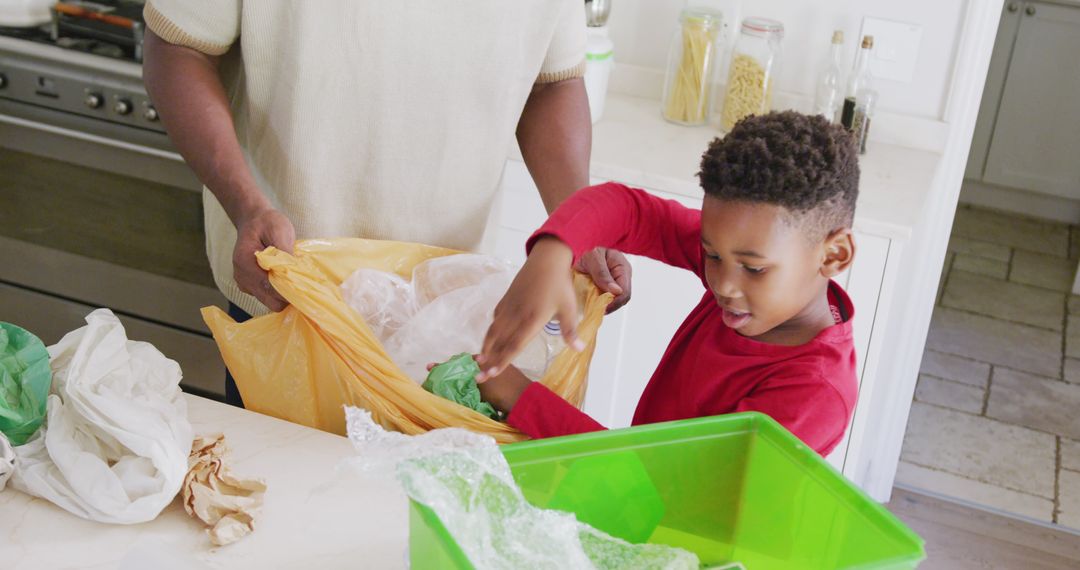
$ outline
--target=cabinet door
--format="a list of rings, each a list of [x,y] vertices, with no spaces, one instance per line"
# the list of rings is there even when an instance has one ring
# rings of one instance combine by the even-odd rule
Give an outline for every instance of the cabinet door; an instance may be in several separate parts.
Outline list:
[[[1080,199],[1080,162],[1077,158],[1080,145],[1080,59],[1080,7],[1028,2],[1024,7],[991,144],[984,177],[987,182],[1044,193],[1065,198]]]
[[[1023,14],[1023,3],[1015,0],[1005,2],[1002,8],[1002,14],[982,97],[977,121],[973,136],[965,174],[966,178],[977,180],[982,179],[988,153],[1008,70],[1019,23]]]
[[[500,190],[499,205],[500,211],[492,216],[499,226],[531,234],[547,220],[547,214],[537,189],[524,163],[516,160],[508,160],[504,168]],[[524,261],[524,242],[521,242],[521,260]]]
[[[688,271],[672,267],[647,258],[631,256],[633,271],[633,297],[630,303],[621,310],[619,329],[612,328],[601,333],[619,334],[619,349],[615,357],[616,366],[611,386],[604,386],[608,394],[609,409],[597,412],[610,418],[608,427],[629,427],[641,395],[677,329],[701,299],[705,291],[700,278]],[[602,363],[594,363],[593,371]]]
[[[854,479],[848,468],[852,459],[860,454],[862,442],[874,440],[866,437],[868,427],[866,414],[875,386],[877,360],[881,345],[880,337],[883,330],[894,280],[888,278],[889,259],[897,259],[893,241],[884,237],[856,232],[857,255],[849,270],[835,280],[844,287],[852,301],[855,311],[853,330],[859,386],[858,397],[853,415],[844,439],[826,459],[835,467]]]

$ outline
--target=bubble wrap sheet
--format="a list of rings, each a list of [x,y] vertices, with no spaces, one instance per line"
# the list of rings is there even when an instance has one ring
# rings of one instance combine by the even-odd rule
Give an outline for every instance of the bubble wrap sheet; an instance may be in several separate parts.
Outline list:
[[[442,429],[415,436],[385,431],[372,421],[369,412],[354,408],[346,408],[348,435],[359,455],[345,461],[349,468],[393,472],[410,498],[433,510],[475,567],[482,569],[563,569],[567,568],[626,569],[699,569],[699,561],[694,554],[680,549],[654,544],[634,545],[606,534],[579,521],[570,513],[537,508],[528,503],[515,483],[508,465],[493,439],[456,428]]]

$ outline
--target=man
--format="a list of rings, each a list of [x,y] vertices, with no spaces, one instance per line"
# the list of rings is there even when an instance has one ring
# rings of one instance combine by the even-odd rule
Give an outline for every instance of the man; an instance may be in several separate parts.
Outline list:
[[[465,3],[424,0],[407,2],[186,0],[150,0],[146,6],[145,77],[147,88],[177,149],[203,183],[207,248],[216,283],[231,303],[230,312],[237,320],[287,306],[255,261],[254,253],[272,245],[289,252],[296,238],[352,236],[418,242],[465,250],[478,248],[515,130],[522,154],[549,212],[576,190],[589,185],[590,119],[583,83],[585,32],[581,0],[475,0]],[[618,251],[596,250],[580,264],[602,288],[619,295],[612,310],[629,299],[630,267]],[[240,404],[239,393],[227,382],[227,401]]]

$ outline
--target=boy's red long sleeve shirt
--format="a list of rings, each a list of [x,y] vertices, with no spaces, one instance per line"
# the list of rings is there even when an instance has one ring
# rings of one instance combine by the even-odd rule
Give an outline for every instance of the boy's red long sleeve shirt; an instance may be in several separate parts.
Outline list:
[[[542,236],[555,236],[572,248],[575,260],[595,247],[613,248],[625,253],[641,255],[696,273],[705,287],[702,298],[677,331],[643,393],[632,421],[635,425],[746,411],[759,411],[772,417],[820,454],[826,455],[839,443],[850,420],[857,395],[857,373],[851,321],[854,309],[846,293],[836,283],[830,283],[829,300],[838,322],[802,346],[771,345],[743,337],[723,323],[722,312],[704,280],[704,252],[701,245],[701,212],[620,184],[610,183],[582,190],[566,201],[529,241],[529,249]],[[534,439],[603,430],[603,426],[537,382],[525,390],[508,417],[508,423]]]

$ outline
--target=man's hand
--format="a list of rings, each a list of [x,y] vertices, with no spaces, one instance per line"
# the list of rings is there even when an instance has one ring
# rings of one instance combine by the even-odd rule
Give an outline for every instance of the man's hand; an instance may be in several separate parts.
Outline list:
[[[198,177],[215,196],[237,229],[238,237],[233,254],[234,277],[241,291],[252,295],[275,312],[288,305],[270,286],[265,272],[258,266],[254,254],[271,245],[291,253],[295,235],[293,226],[281,213],[276,211],[260,190],[245,161],[243,152],[238,141],[227,95],[219,74],[220,57],[207,55],[187,47],[170,44],[148,29],[145,33],[143,72],[145,85],[172,142]]]
[[[296,237],[294,227],[287,217],[274,208],[264,208],[237,220],[237,239],[233,256],[234,279],[241,291],[253,296],[270,309],[279,312],[289,304],[272,287],[269,281],[267,272],[258,265],[255,253],[272,246],[291,254]]]
[[[481,353],[476,359],[482,370],[476,381],[481,383],[500,374],[554,315],[559,322],[567,346],[576,351],[584,350],[584,344],[575,336],[578,323],[577,303],[571,266],[573,254],[569,246],[553,237],[545,237],[535,244],[526,262],[515,278],[509,289],[494,311],[494,320],[486,335]]]
[[[590,276],[600,290],[615,295],[615,299],[607,306],[606,313],[610,314],[622,307],[630,300],[632,268],[627,258],[620,252],[612,249],[602,248],[596,248],[580,258],[576,266],[577,270]]]

